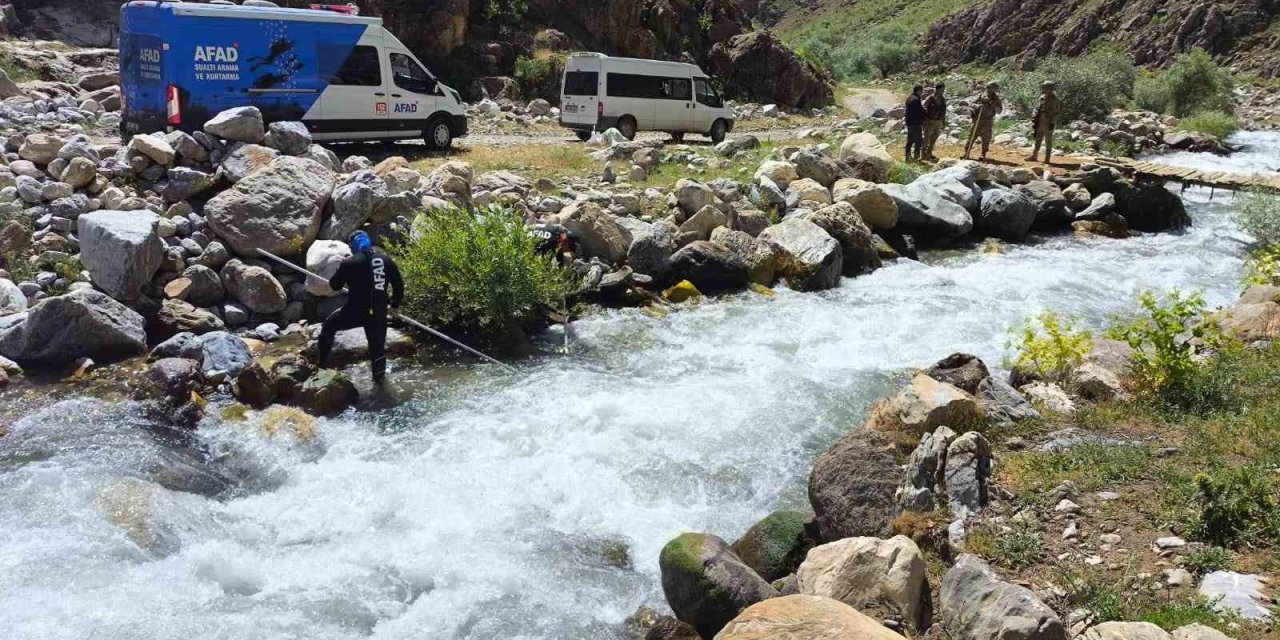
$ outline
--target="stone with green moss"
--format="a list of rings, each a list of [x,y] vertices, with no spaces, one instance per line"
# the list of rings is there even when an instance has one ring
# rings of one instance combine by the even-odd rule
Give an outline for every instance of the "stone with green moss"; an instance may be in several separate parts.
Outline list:
[[[300,406],[313,415],[322,416],[334,415],[345,410],[358,400],[358,393],[354,385],[340,372],[330,369],[323,369],[314,374],[302,384],[297,401]]]
[[[694,627],[703,638],[711,638],[743,610],[755,603],[778,595],[777,591],[739,558],[724,540],[711,534],[685,533],[670,541],[662,550],[659,558],[663,589],[669,604],[678,618]]]
[[[784,510],[773,512],[751,527],[740,539],[733,543],[733,549],[743,561],[764,579],[772,582],[793,573],[804,559],[806,553],[813,543],[805,534],[805,524],[813,516],[801,511]]]

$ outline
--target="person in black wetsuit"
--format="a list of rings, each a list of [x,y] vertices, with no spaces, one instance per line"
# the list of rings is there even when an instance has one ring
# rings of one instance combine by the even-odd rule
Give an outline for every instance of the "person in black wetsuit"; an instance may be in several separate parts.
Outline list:
[[[578,250],[578,239],[570,230],[560,224],[538,224],[528,229],[528,234],[534,238],[536,250],[540,253],[554,255],[561,266],[566,267],[572,264]]]
[[[385,380],[385,342],[388,320],[403,301],[403,283],[398,268],[390,258],[374,249],[368,234],[358,230],[349,239],[353,255],[343,262],[328,283],[333,290],[348,289],[348,301],[343,307],[329,316],[323,323],[318,346],[318,365],[322,368],[326,367],[337,331],[363,327],[369,346],[373,379],[380,384]]]
[[[905,115],[904,119],[907,133],[907,139],[904,157],[905,162],[921,161],[925,141],[924,129],[926,114],[922,101],[923,85],[915,85],[905,105]]]

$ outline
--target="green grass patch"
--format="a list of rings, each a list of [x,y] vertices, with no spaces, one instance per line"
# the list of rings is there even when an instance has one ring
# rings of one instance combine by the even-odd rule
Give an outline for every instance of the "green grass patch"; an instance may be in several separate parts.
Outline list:
[[[1187,131],[1202,133],[1222,139],[1227,137],[1239,130],[1239,122],[1233,115],[1219,111],[1201,111],[1181,120],[1180,128]]]
[[[1080,491],[1091,491],[1114,487],[1120,484],[1150,477],[1153,452],[1146,445],[1082,444],[1060,452],[1020,452],[1007,455],[1001,477],[1004,485],[1019,490],[1047,491],[1067,481],[1073,482]]]

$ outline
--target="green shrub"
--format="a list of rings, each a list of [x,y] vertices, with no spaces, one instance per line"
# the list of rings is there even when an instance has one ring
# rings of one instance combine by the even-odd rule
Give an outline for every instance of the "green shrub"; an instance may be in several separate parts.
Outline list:
[[[887,182],[901,184],[909,184],[921,176],[923,171],[911,164],[903,162],[895,162],[889,169],[887,173]]]
[[[1043,543],[1039,534],[1032,528],[1024,525],[1014,528],[1010,531],[997,534],[994,538],[994,546],[997,562],[1016,570],[1035,565],[1040,562],[1043,551]]]
[[[514,77],[523,97],[530,99],[541,98],[554,102],[559,100],[560,84],[567,59],[565,55],[548,52],[542,52],[532,57],[520,57],[516,60]]]
[[[915,35],[903,26],[892,24],[884,24],[854,34],[829,32],[797,42],[796,48],[805,52],[806,58],[816,60],[818,66],[829,70],[838,78],[843,80],[856,79],[872,76],[885,77],[907,71],[918,55],[919,51]]]
[[[1244,283],[1246,287],[1254,285],[1275,285],[1280,282],[1280,245],[1272,245],[1250,252],[1246,260]]]
[[[1011,106],[1026,118],[1033,113],[1041,94],[1041,84],[1048,79],[1056,83],[1056,92],[1062,103],[1062,125],[1075,120],[1099,121],[1105,118],[1115,108],[1125,103],[1132,95],[1137,72],[1130,56],[1123,49],[1113,45],[1103,45],[1078,58],[1049,57],[1040,62],[1036,71],[1006,75],[1001,81],[1003,92]]]
[[[1174,115],[1181,118],[1203,111],[1234,112],[1234,105],[1232,96],[1233,82],[1229,73],[1217,65],[1209,54],[1198,48],[1186,54],[1179,55],[1168,69],[1141,76],[1135,86],[1134,98],[1142,108]]]
[[[390,245],[390,250],[399,265],[406,287],[405,313],[423,321],[493,332],[500,332],[527,319],[541,306],[560,307],[563,298],[571,289],[571,277],[548,257],[538,253],[518,214],[509,208],[492,205],[473,213],[456,208],[435,211],[417,218],[407,241]]]
[[[1209,546],[1195,549],[1185,555],[1185,567],[1196,576],[1201,576],[1218,570],[1232,570],[1235,566],[1235,554],[1228,549],[1216,546]]]
[[[1014,350],[1016,356],[1005,365],[1018,369],[1031,372],[1044,379],[1057,379],[1068,373],[1083,361],[1084,356],[1092,349],[1092,335],[1087,330],[1077,329],[1073,320],[1062,318],[1050,311],[1040,315],[1033,321],[1028,321],[1006,346]]]
[[[1194,537],[1225,547],[1233,547],[1244,544],[1265,545],[1280,542],[1280,496],[1278,490],[1280,479],[1273,469],[1250,464],[1238,466],[1224,466],[1209,472],[1200,473],[1195,477],[1197,505],[1199,509],[1198,521],[1194,529]]]
[[[1146,291],[1139,298],[1144,314],[1131,321],[1118,323],[1108,331],[1109,337],[1127,342],[1134,350],[1132,358],[1132,380],[1137,390],[1166,409],[1203,414],[1232,403],[1234,387],[1228,361],[1218,368],[1218,358],[1207,365],[1196,359],[1196,343],[1211,348],[1226,347],[1227,342],[1216,323],[1201,317],[1206,305],[1200,293],[1183,294],[1174,289],[1163,302],[1152,292]]]
[[[1233,115],[1219,111],[1201,111],[1181,120],[1180,128],[1187,131],[1198,132],[1220,138],[1226,138],[1239,129],[1239,123]]]
[[[1237,195],[1237,221],[1244,230],[1253,236],[1262,247],[1280,246],[1280,195],[1259,189],[1255,189]]]

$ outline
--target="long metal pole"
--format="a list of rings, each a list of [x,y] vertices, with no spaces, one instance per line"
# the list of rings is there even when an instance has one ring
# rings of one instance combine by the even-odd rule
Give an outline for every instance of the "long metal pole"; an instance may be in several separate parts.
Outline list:
[[[509,371],[516,372],[515,368],[483,353],[397,311],[395,317],[440,339],[469,352],[493,364],[500,366]],[[273,254],[259,247],[258,252],[265,257],[307,276],[326,282],[328,279]]]

